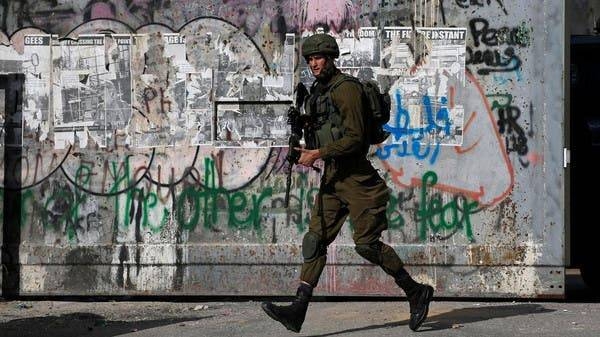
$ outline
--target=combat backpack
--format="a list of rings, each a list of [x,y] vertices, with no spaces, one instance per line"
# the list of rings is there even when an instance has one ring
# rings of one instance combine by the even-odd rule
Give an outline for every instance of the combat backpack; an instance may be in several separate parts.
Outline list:
[[[365,81],[358,81],[362,84],[364,100],[366,100],[365,104],[369,111],[369,115],[371,119],[369,129],[369,144],[379,144],[386,140],[389,137],[390,133],[384,130],[383,126],[389,121],[391,109],[391,100],[388,93],[382,93],[377,82],[373,80],[369,80]]]
[[[364,105],[366,110],[367,124],[367,132],[369,143],[373,145],[382,143],[389,137],[390,133],[384,130],[383,126],[389,121],[391,109],[391,100],[388,93],[382,93],[377,82],[373,80],[361,80],[355,77],[344,74],[341,78],[331,85],[329,91],[336,87],[345,81],[349,80],[358,83],[362,86]]]

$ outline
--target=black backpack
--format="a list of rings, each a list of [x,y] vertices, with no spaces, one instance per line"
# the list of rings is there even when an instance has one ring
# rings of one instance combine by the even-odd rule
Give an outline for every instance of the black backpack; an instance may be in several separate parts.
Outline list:
[[[384,130],[383,126],[389,121],[391,109],[391,100],[388,93],[382,93],[377,82],[373,80],[361,80],[352,76],[344,74],[342,78],[330,86],[329,91],[336,87],[343,82],[349,80],[360,83],[363,89],[363,94],[364,104],[368,111],[367,115],[370,119],[367,121],[368,131],[369,144],[375,145],[383,142],[389,137],[390,133]]]
[[[385,141],[389,137],[390,133],[384,130],[383,127],[390,119],[391,105],[391,100],[388,93],[382,93],[377,82],[373,80],[369,80],[365,81],[360,81],[363,87],[364,96],[366,100],[366,104],[369,108],[372,119],[369,129],[369,144],[379,144]]]

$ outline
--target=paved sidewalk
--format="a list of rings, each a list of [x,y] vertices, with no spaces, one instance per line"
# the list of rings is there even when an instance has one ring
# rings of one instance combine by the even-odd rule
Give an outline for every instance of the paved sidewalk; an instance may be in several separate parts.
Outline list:
[[[600,303],[526,302],[433,302],[428,320],[417,334],[407,327],[409,312],[405,301],[349,302],[311,302],[302,332],[298,334],[287,331],[283,326],[267,317],[260,308],[260,303],[252,301],[236,302],[75,302],[53,301],[11,301],[0,303],[0,336],[6,337],[21,336],[180,336],[184,337],[191,336],[336,336],[480,336],[600,336]]]
[[[438,299],[432,303],[428,320],[416,334],[408,328],[408,304],[403,300],[353,301],[327,300],[321,298],[311,304],[301,334],[290,332],[262,312],[259,301],[181,302],[165,301],[94,301],[93,297],[85,301],[0,301],[0,337],[33,336],[87,337],[102,336],[188,337],[195,336],[243,337],[264,336],[354,336],[358,337],[419,336],[520,336],[567,337],[574,336],[595,337],[600,336],[600,290],[594,291],[586,287],[578,274],[567,274],[567,300],[561,301],[454,301]]]

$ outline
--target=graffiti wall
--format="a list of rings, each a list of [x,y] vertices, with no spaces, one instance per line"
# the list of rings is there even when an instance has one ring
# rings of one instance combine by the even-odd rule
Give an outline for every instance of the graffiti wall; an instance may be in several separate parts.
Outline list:
[[[564,292],[563,146],[564,8],[563,1],[371,1],[256,0],[222,1],[112,0],[70,1],[0,1],[0,73],[24,73],[22,101],[14,107],[20,114],[4,114],[2,152],[3,200],[18,194],[17,216],[4,216],[4,246],[17,247],[18,294],[116,295],[157,294],[222,295],[288,295],[296,287],[301,261],[301,243],[319,185],[320,173],[294,165],[289,208],[284,207],[287,173],[287,107],[294,102],[293,86],[313,81],[298,53],[302,37],[324,30],[336,37],[343,51],[337,66],[364,79],[376,79],[392,98],[392,117],[385,128],[392,134],[386,142],[372,147],[369,157],[390,186],[391,198],[387,211],[389,227],[382,238],[395,248],[415,277],[434,285],[441,296],[561,296]],[[316,292],[321,295],[400,295],[392,279],[355,254],[352,239],[352,222],[348,222],[328,252],[328,264]],[[18,176],[18,187],[6,185],[12,175]]]

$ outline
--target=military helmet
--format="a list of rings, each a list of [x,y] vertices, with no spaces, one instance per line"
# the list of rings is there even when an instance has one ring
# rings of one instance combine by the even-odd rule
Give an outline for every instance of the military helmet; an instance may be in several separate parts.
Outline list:
[[[305,58],[311,55],[316,54],[320,54],[329,55],[334,58],[338,58],[340,53],[338,45],[335,39],[331,36],[327,34],[321,33],[319,34],[315,34],[306,38],[302,45],[302,54]]]

